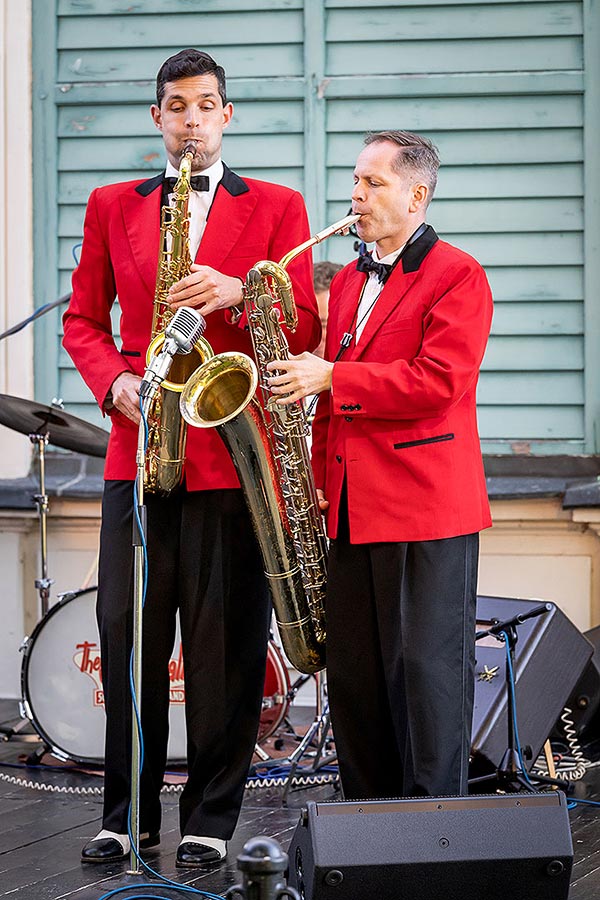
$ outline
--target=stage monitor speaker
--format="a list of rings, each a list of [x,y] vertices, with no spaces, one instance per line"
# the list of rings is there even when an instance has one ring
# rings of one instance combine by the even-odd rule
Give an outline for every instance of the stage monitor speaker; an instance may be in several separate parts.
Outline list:
[[[573,855],[566,800],[561,791],[547,794],[531,794],[432,798],[308,804],[293,835],[289,851],[289,884],[297,890],[303,900],[439,900],[563,900],[568,897]]]
[[[591,659],[564,705],[571,711],[567,716],[573,724],[578,738],[584,738],[588,741],[600,738],[600,625],[584,633],[585,637],[589,640],[595,650]],[[553,736],[565,740],[565,726],[559,715]]]
[[[535,761],[593,653],[593,646],[559,608],[552,604],[550,611],[517,625],[518,638],[515,650],[515,678],[517,717],[521,747],[526,749],[529,762]],[[508,746],[507,697],[505,678],[506,653],[504,643],[489,635],[476,643],[475,693],[471,750],[472,754],[471,775],[479,774],[486,768],[498,768]],[[503,622],[543,604],[542,600],[529,600],[487,596],[477,596],[477,631],[484,630],[492,623]]]

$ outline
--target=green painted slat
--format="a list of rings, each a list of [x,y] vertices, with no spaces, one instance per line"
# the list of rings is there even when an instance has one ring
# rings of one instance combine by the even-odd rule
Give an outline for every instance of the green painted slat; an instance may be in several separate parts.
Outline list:
[[[366,4],[358,9],[349,11],[346,7],[340,10],[331,9],[327,17],[327,40],[332,42],[361,40],[366,33],[370,40],[382,42],[407,39],[415,41],[459,38],[524,37],[554,35],[580,35],[583,28],[581,2],[557,2],[538,3],[522,2],[516,5],[480,3],[477,7],[458,6],[445,10],[441,15],[439,7],[424,7],[416,2],[411,6],[378,9],[375,5]]]
[[[93,137],[148,136],[153,130],[149,104],[122,105],[81,106],[77,108],[65,107],[59,109],[58,118],[58,137]],[[227,132],[227,136],[234,134],[266,134],[288,132],[302,133],[304,127],[303,118],[303,104],[299,101],[271,101],[239,102],[234,105],[234,116]]]
[[[548,371],[523,374],[516,372],[482,372],[478,387],[478,402],[480,407],[494,405],[500,406],[529,405],[537,404],[541,406],[556,405],[584,405],[583,373],[578,372],[558,372]]]
[[[58,81],[70,83],[81,81],[114,81],[133,79],[153,79],[165,58],[180,49],[180,41],[175,47],[142,48],[132,52],[127,49],[72,51],[61,51],[58,56]],[[223,65],[228,75],[263,76],[285,75],[290,76],[302,74],[302,44],[284,45],[265,43],[261,45],[232,46],[205,44],[205,48]]]
[[[327,9],[362,7],[386,8],[391,7],[414,7],[417,0],[323,0]],[[418,0],[418,6],[432,6],[450,9],[455,6],[481,5],[482,0]],[[486,5],[512,5],[517,6],[524,0],[485,0]],[[549,0],[528,0],[529,3],[538,4],[547,4]]]
[[[418,75],[402,78],[397,75],[359,76],[326,76],[319,87],[326,99],[357,97],[425,97],[462,96],[467,97],[503,95],[581,94],[583,89],[583,77],[581,72],[551,72],[474,73],[470,74],[454,73]],[[155,84],[154,75],[142,79],[89,82],[78,82],[70,79],[54,88],[56,101],[61,104],[91,103],[112,101],[125,103],[139,101],[152,102]],[[228,93],[231,99],[303,97],[303,76],[253,77],[233,76],[228,66]]]
[[[323,88],[327,99],[373,97],[464,97],[533,94],[537,95],[556,94],[580,94],[583,89],[582,72],[522,72],[494,72],[472,73],[452,72],[441,74],[419,74],[403,77],[396,75],[335,76],[328,73]]]
[[[203,48],[225,45],[248,45],[249,36],[259,40],[261,35],[270,37],[276,35],[276,44],[290,44],[302,41],[302,13],[296,10],[234,11],[208,13],[204,10],[182,13],[174,17],[166,8],[164,15],[137,15],[134,20],[128,16],[108,16],[64,17],[58,20],[58,51],[69,50],[83,51],[110,47],[111,51],[122,48],[130,49],[132,55],[139,48],[174,46],[178,47],[185,45],[186,35],[202,35]]]
[[[535,234],[521,234],[517,232],[510,234],[473,235],[456,232],[449,233],[439,232],[442,238],[447,236],[450,241],[473,256],[484,266],[518,265],[527,266],[533,258],[537,263],[549,265],[553,263],[570,265],[583,263],[583,243],[581,235],[573,233]]]
[[[136,172],[148,171],[153,172],[159,171],[164,165],[164,147],[161,139],[152,135],[147,138],[91,138],[84,140],[73,138],[63,138],[59,145],[58,167],[60,172],[93,169],[108,171],[112,169],[130,169]],[[265,143],[261,135],[227,135],[224,144],[224,157],[231,166],[240,166],[265,165]],[[287,166],[303,166],[302,135],[274,134],[269,137],[269,156],[273,161],[284,160]]]
[[[583,311],[583,303],[574,301],[570,302],[557,301],[553,303],[525,302],[510,302],[496,301],[493,320],[493,334],[501,335],[582,335],[584,330]]]
[[[449,132],[428,131],[427,135],[439,150],[443,173],[448,165],[467,164],[488,164],[578,162],[583,159],[583,132],[581,128],[550,129],[516,130],[505,129],[501,130]],[[347,166],[352,171],[356,157],[362,146],[362,133],[350,132],[330,134],[327,149],[327,164],[333,167]]]
[[[403,97],[399,78],[398,97],[367,100],[335,100],[330,103],[328,114],[328,132],[348,132],[350,123],[354,123],[359,130],[375,130],[393,127],[393,123],[400,123],[407,129],[428,132],[440,129],[457,130],[472,130],[475,122],[478,129],[519,128],[579,127],[582,123],[582,97],[562,96],[518,96],[460,97],[428,98],[425,102]]]
[[[132,19],[150,13],[167,13],[173,16],[188,12],[199,5],[197,0],[137,0],[137,2],[126,0],[59,0],[57,7],[58,14],[62,16],[72,15],[76,16],[101,15],[105,16],[122,15],[128,16]],[[303,0],[202,0],[201,6],[204,13],[208,13],[235,10],[241,11],[279,9],[302,9]]]
[[[495,298],[501,301],[506,300],[534,301],[544,304],[554,301],[573,300],[582,301],[584,296],[583,285],[583,271],[581,266],[559,266],[553,265],[545,267],[534,265],[530,261],[525,274],[521,267],[511,266],[502,268],[486,266],[486,272]]]
[[[509,232],[517,227],[519,232],[560,231],[581,231],[583,227],[583,201],[579,198],[556,198],[508,199],[472,198],[458,199],[444,197],[441,184],[440,194],[435,197],[429,209],[428,219],[439,231],[467,233],[482,233]],[[346,198],[329,204],[330,215],[339,219],[346,214],[352,185],[348,184]]]
[[[583,408],[564,406],[540,406],[532,405],[520,407],[479,407],[478,416],[480,436],[485,440],[502,439],[506,440],[565,439],[571,438],[583,439]]]
[[[483,365],[484,371],[546,371],[550,370],[561,371],[576,371],[583,370],[583,339],[573,336],[501,336],[491,335]]]
[[[111,103],[125,104],[132,103],[143,103],[147,105],[155,101],[155,79],[146,78],[134,81],[122,81],[90,83],[64,83],[55,88],[55,101],[59,106],[86,104],[96,104],[105,105]],[[303,79],[298,76],[265,77],[257,78],[232,78],[228,72],[227,83],[228,97],[235,103],[239,100],[260,98],[261,100],[284,99],[303,99]]]
[[[370,75],[395,73],[406,75],[423,72],[424,68],[434,73],[469,72],[475,73],[517,71],[522,69],[524,58],[530,71],[581,69],[582,63],[582,42],[579,37],[565,38],[519,38],[510,39],[464,40],[413,40],[377,42],[373,40],[329,45],[327,56],[326,70],[328,75],[346,75],[355,72],[357,56],[364,60],[365,73]]]
[[[581,165],[568,163],[489,166],[485,165],[441,166],[434,202],[438,199],[461,198],[499,198],[530,197],[534,198],[553,197],[581,197],[583,192],[583,173]],[[343,169],[329,168],[328,200],[344,202],[352,193],[352,168]],[[357,153],[362,148],[362,142],[357,145]]]
[[[445,199],[441,197],[432,203],[430,216],[440,231],[451,232],[460,231],[464,233],[509,232],[515,227],[521,232],[558,231],[581,231],[583,227],[583,201],[578,198],[492,199]]]

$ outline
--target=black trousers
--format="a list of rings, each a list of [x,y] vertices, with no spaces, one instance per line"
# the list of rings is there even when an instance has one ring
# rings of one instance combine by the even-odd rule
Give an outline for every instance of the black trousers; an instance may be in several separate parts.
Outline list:
[[[236,825],[257,734],[263,694],[270,609],[261,560],[241,490],[186,492],[183,488],[166,499],[147,494],[148,585],[143,618],[143,651],[141,713],[145,752],[140,791],[140,832],[157,833],[161,822],[160,792],[166,763],[168,732],[169,684],[168,664],[174,645],[177,609],[180,616],[186,699],[188,780],[180,800],[180,833],[230,839]],[[132,635],[133,552],[132,547],[133,482],[106,481],[103,499],[97,613],[100,633],[104,692],[107,715],[103,828],[126,834],[130,796],[131,734],[131,705],[129,671]]]
[[[425,795],[466,794],[474,688],[476,589],[478,550],[478,534],[425,542],[349,544],[346,510],[341,532],[330,545],[327,603],[327,665],[329,698],[343,791],[346,799],[359,799]]]

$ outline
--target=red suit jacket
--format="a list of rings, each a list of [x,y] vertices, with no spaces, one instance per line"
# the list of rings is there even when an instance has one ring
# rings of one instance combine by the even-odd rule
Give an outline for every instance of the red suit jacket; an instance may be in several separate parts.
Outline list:
[[[491,525],[476,417],[476,385],[492,319],[492,298],[482,266],[464,252],[444,242],[430,228],[409,248],[388,278],[356,346],[354,341],[333,370],[332,392],[321,395],[314,424],[313,463],[317,487],[323,489],[329,502],[328,534],[336,537],[341,490],[346,479],[351,542],[422,541],[473,533]],[[339,272],[332,283],[325,358],[334,360],[344,331],[351,332],[360,295],[367,276],[352,263]]]
[[[115,409],[108,409],[106,399],[116,375],[128,369],[140,375],[144,374],[146,350],[150,341],[159,244],[162,174],[145,182],[139,180],[97,188],[91,193],[86,213],[81,261],[73,276],[73,294],[64,319],[64,345],[102,409],[111,415],[112,426],[105,468],[105,479],[134,479],[138,427]],[[310,234],[302,195],[283,186],[241,178],[225,167],[223,179],[218,186],[195,262],[211,266],[224,274],[244,279],[249,269],[261,259],[279,260],[284,254],[307,239]],[[239,487],[239,482],[228,453],[215,430],[188,427],[185,470],[187,489],[196,490]],[[313,289],[311,253],[304,253],[289,265],[299,322],[296,332],[288,337],[292,354],[317,346],[321,328]],[[216,353],[232,349],[252,355],[252,346],[244,315],[237,325],[230,324],[226,310],[209,314],[204,335]],[[122,349],[118,349],[112,337],[111,309],[117,295],[119,300]]]

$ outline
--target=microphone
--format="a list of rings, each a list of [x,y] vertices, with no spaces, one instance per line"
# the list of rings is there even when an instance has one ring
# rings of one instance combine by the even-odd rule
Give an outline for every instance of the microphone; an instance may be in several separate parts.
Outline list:
[[[165,330],[165,339],[161,349],[152,359],[147,367],[140,386],[140,396],[144,398],[151,397],[166,377],[169,371],[174,355],[178,353],[189,354],[206,328],[206,322],[203,316],[194,309],[187,307],[181,307],[175,313]]]

